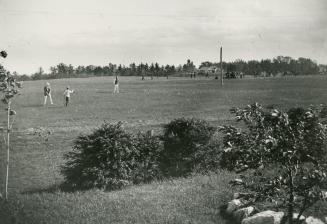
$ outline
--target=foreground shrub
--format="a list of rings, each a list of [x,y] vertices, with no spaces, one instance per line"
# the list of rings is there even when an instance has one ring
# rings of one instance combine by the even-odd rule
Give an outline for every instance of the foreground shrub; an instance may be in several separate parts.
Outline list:
[[[235,169],[240,172],[250,169],[254,169],[244,186],[254,194],[253,202],[268,201],[273,202],[276,206],[287,210],[287,214],[288,223],[293,223],[293,212],[298,211],[297,222],[305,210],[306,210],[318,201],[326,196],[327,169],[326,148],[326,127],[325,120],[326,118],[325,107],[311,107],[307,109],[299,108],[294,108],[286,112],[275,109],[265,109],[260,105],[256,103],[242,109],[236,108],[232,110],[238,121],[243,121],[246,128],[242,130],[232,126],[225,126],[220,129],[225,135],[223,141],[225,148],[222,157],[222,165],[231,169]],[[269,167],[275,167],[275,170],[270,169]]]
[[[118,122],[117,124],[110,124],[106,123],[89,135],[82,135],[77,138],[74,144],[73,151],[66,154],[67,163],[62,168],[62,173],[65,178],[65,184],[73,188],[92,188],[92,187],[108,189],[117,189],[127,185],[131,184],[133,169],[135,169],[138,152],[135,147],[132,135],[124,131],[122,127],[122,123]]]
[[[164,147],[160,154],[160,167],[164,175],[169,176],[181,176],[186,175],[193,171],[197,163],[196,154],[201,148],[207,144],[212,137],[216,129],[207,122],[203,120],[191,118],[180,118],[172,121],[164,126],[164,133],[162,138]]]
[[[217,136],[213,136],[212,139],[210,139],[208,143],[199,147],[195,153],[195,170],[193,171],[200,173],[216,172],[221,166],[221,150],[220,141],[215,137]]]
[[[138,133],[134,141],[135,147],[138,152],[135,158],[136,162],[136,165],[133,171],[133,183],[137,184],[144,182],[149,182],[155,179],[160,179],[161,173],[159,166],[159,157],[161,149],[161,143],[159,137],[148,134],[142,133]]]
[[[120,188],[128,185],[148,182],[159,179],[164,176],[168,177],[185,175],[197,170],[212,170],[218,166],[217,152],[218,144],[212,137],[215,132],[215,128],[211,127],[208,123],[202,120],[181,118],[173,121],[165,126],[164,134],[161,141],[160,137],[150,134],[139,133],[135,136],[126,132],[122,127],[122,123],[112,124],[105,123],[91,134],[79,136],[74,143],[73,151],[66,154],[65,157],[67,161],[61,170],[65,178],[65,182],[64,186],[75,189],[100,188],[111,190]]]

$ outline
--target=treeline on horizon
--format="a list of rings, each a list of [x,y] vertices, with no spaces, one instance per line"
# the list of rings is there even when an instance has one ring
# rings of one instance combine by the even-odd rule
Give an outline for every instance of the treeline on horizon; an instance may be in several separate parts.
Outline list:
[[[158,77],[179,76],[185,76],[195,72],[198,75],[211,75],[218,72],[220,67],[220,63],[206,61],[201,63],[198,69],[189,58],[185,64],[176,66],[174,65],[161,65],[158,63],[139,63],[141,64],[132,63],[128,66],[120,64],[118,65],[110,63],[105,66],[98,66],[92,65],[75,67],[71,64],[67,65],[63,63],[50,67],[50,72],[46,74],[41,66],[38,71],[31,75],[18,75],[15,71],[13,75],[22,80],[34,80],[47,79],[70,78],[87,77],[98,76],[112,76],[116,75],[123,76]],[[232,62],[222,62],[223,70],[226,73],[242,73],[243,75],[260,76],[293,75],[308,75],[327,74],[327,65],[319,65],[314,61],[308,58],[301,58],[296,59],[286,56],[278,56],[272,59],[252,60],[246,61],[238,59]]]

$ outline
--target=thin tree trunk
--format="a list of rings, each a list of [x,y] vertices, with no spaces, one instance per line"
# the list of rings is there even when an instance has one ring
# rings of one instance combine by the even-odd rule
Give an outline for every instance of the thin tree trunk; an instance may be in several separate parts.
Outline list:
[[[289,192],[288,209],[288,222],[289,224],[293,224],[293,215],[294,205],[293,207],[294,201],[294,192],[293,179],[292,170],[289,170]]]
[[[304,201],[297,217],[297,222],[299,222],[300,218],[305,210],[307,205],[307,201],[308,195],[306,195]]]
[[[222,87],[224,83],[223,78],[222,62],[222,46],[220,49],[220,64],[221,78],[221,85]]]
[[[8,187],[9,171],[9,164],[10,142],[10,100],[8,104],[7,119],[7,153],[6,170],[6,174],[5,191],[5,199],[8,200]]]

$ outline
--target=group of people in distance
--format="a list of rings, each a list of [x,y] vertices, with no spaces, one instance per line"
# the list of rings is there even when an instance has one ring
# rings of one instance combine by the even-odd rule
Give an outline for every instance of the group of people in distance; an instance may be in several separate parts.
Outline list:
[[[51,87],[49,82],[46,82],[46,85],[44,87],[44,101],[43,105],[45,106],[47,102],[48,97],[49,98],[50,104],[53,105],[53,102],[51,94]],[[74,94],[74,90],[71,90],[69,86],[67,86],[67,87],[63,94],[65,99],[65,101],[64,105],[67,107],[70,101],[70,97],[73,92]],[[113,93],[119,93],[119,81],[117,75],[114,81],[114,89]]]
[[[44,103],[43,105],[45,106],[47,102],[47,98],[49,98],[51,106],[53,103],[53,102],[51,94],[51,87],[49,82],[46,82],[46,84],[44,88]],[[67,107],[69,103],[70,99],[70,94],[74,93],[74,90],[71,90],[69,86],[67,86],[66,90],[64,92],[65,102],[65,106]]]

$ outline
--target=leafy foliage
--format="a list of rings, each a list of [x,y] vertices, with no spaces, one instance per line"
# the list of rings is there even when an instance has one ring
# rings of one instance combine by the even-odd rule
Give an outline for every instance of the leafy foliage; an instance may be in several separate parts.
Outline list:
[[[7,52],[5,51],[1,51],[0,54],[1,57],[6,58],[7,56]]]
[[[72,152],[66,154],[67,163],[62,168],[62,173],[65,177],[66,183],[69,187],[76,188],[93,188],[91,187],[110,189],[116,189],[131,184],[132,171],[136,165],[136,158],[138,153],[134,145],[132,136],[124,131],[122,127],[122,123],[118,122],[117,124],[111,124],[105,123],[99,128],[89,135],[82,135],[77,138]]]
[[[245,125],[246,129],[242,130],[232,126],[224,126],[219,129],[225,134],[223,139],[224,149],[222,157],[222,165],[230,169],[234,169],[241,172],[250,168],[256,170],[252,174],[250,180],[246,183],[245,187],[256,194],[255,201],[261,201],[266,200],[274,202],[277,206],[287,208],[289,223],[292,223],[292,215],[295,208],[299,213],[299,217],[309,207],[323,197],[327,179],[326,173],[327,169],[326,148],[326,141],[325,106],[315,107],[309,107],[308,109],[298,108],[291,109],[287,112],[283,112],[274,108],[270,109],[265,109],[260,105],[256,103],[243,109],[235,108],[230,111],[235,114],[238,121],[242,121]],[[264,172],[265,168],[275,166],[276,172],[268,174]]]
[[[221,164],[220,165],[221,157],[221,146],[220,142],[215,135],[211,138],[208,143],[199,147],[195,153],[195,171],[201,173],[215,172],[220,168]]]
[[[10,117],[16,115],[16,111],[13,110],[11,106],[11,101],[19,92],[18,88],[21,88],[22,86],[21,82],[17,82],[15,78],[10,74],[11,73],[6,71],[2,65],[0,63],[0,92],[2,93],[2,97],[1,101],[5,104],[6,104],[7,118],[7,137],[5,139],[7,147],[7,155],[6,174],[5,191],[5,195],[6,199],[8,199],[8,195],[9,165],[9,160],[10,140],[10,134],[14,121],[14,119],[11,121]],[[1,57],[6,58],[7,56],[7,52],[5,51],[1,51],[0,54]]]
[[[213,127],[206,121],[192,118],[180,118],[172,121],[164,126],[164,133],[162,138],[164,147],[160,155],[160,165],[161,169],[166,176],[179,176],[186,175],[193,171],[197,163],[196,154],[201,148],[207,144],[212,137],[216,129]]]
[[[149,182],[155,179],[159,179],[161,177],[161,173],[159,165],[159,159],[160,151],[162,150],[162,146],[159,137],[150,135],[151,134],[145,134],[140,132],[136,135],[134,142],[136,150],[137,148],[138,153],[136,157],[136,166],[133,172],[133,183]]]
[[[65,177],[65,187],[86,189],[95,187],[110,190],[117,189],[135,183],[147,182],[156,178],[160,175],[157,159],[159,154],[160,147],[159,138],[140,133],[135,137],[124,130],[121,122],[114,124],[105,123],[99,128],[89,135],[82,135],[77,138],[74,145],[73,151],[66,154],[67,163],[62,168],[62,173]]]
[[[147,133],[139,133],[135,136],[126,132],[123,128],[121,122],[114,124],[106,123],[89,135],[82,135],[77,138],[72,151],[66,154],[66,164],[62,167],[61,171],[65,178],[65,183],[66,187],[80,189],[95,188],[102,188],[110,190],[117,189],[130,184],[135,184],[147,182],[166,176],[175,176],[186,175],[193,171],[197,168],[203,170],[211,170],[218,165],[216,149],[218,142],[210,141],[216,129],[203,120],[181,118],[173,121],[166,125],[164,135],[161,142],[160,137]]]
[[[19,94],[19,90],[18,89],[22,87],[22,83],[17,81],[16,80],[10,73],[11,72],[7,72],[1,64],[0,66],[0,91],[2,92],[3,96],[1,100],[3,103],[8,105],[11,100],[15,95]],[[2,51],[1,54],[2,57],[7,57],[7,53],[4,51]],[[15,115],[16,113],[15,111],[11,110],[10,113],[10,115]]]

